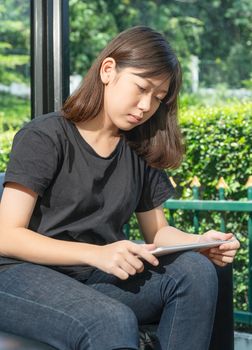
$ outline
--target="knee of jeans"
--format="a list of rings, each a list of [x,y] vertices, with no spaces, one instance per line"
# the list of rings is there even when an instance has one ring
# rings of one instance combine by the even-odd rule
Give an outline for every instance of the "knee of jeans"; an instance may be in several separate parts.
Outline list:
[[[186,252],[180,256],[184,267],[184,276],[185,280],[189,283],[190,287],[197,290],[200,297],[201,294],[205,299],[207,295],[215,297],[217,293],[218,286],[218,282],[216,270],[212,262],[208,258],[203,255],[199,253],[193,252]]]
[[[115,307],[113,312],[111,312],[109,316],[107,315],[108,319],[108,323],[109,322],[113,323],[115,328],[119,330],[121,330],[121,329],[125,332],[132,332],[132,330],[138,330],[138,322],[135,314],[129,307],[125,305],[120,303]]]
[[[78,322],[78,327],[74,326],[75,336],[72,340],[74,344],[73,349],[103,349],[103,346],[106,345],[106,349],[120,347],[128,344],[138,344],[138,340],[139,336],[138,331],[138,321],[133,311],[125,305],[120,303],[111,304],[103,307],[92,323],[88,324],[84,321],[82,322]]]

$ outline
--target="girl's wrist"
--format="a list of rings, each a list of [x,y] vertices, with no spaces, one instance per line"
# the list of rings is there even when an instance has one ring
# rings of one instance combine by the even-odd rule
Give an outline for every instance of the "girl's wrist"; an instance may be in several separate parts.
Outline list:
[[[197,244],[198,243],[202,243],[203,242],[202,235],[198,234],[191,234],[192,238],[193,238],[193,242],[191,242]]]
[[[91,244],[81,243],[80,244],[80,249],[79,254],[80,264],[83,265],[88,265],[97,267],[97,259],[100,255],[99,248],[100,250],[101,246]]]

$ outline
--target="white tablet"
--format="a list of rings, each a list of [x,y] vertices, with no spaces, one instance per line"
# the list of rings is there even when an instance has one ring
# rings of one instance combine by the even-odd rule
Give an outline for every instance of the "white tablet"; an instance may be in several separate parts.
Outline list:
[[[160,256],[177,252],[190,250],[197,251],[202,249],[206,249],[219,246],[220,245],[224,243],[229,243],[235,240],[233,239],[229,240],[218,240],[207,242],[201,243],[187,244],[181,245],[165,246],[159,247],[152,251],[151,252],[152,254],[156,256]]]

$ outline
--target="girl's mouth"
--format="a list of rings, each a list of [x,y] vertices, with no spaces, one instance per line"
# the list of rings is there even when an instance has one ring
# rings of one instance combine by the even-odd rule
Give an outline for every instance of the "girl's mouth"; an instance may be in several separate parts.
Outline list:
[[[141,122],[142,118],[138,116],[130,114],[129,113],[128,118],[129,122],[136,124],[140,122]]]

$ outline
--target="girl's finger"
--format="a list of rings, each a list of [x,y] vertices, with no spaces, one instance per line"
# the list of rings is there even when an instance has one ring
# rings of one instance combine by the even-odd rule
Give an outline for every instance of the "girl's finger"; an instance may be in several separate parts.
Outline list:
[[[114,267],[112,271],[110,272],[114,275],[119,278],[119,279],[124,280],[128,279],[129,275],[129,274],[119,267]]]
[[[142,258],[151,264],[155,266],[157,266],[159,263],[158,259],[148,251],[144,245],[143,246],[137,245],[135,245],[130,247],[130,252]]]
[[[141,246],[146,248],[147,250],[151,251],[155,249],[156,247],[157,246],[153,243],[148,244],[144,243],[142,244],[141,245]]]
[[[136,269],[130,264],[125,260],[124,260],[120,263],[119,267],[129,275],[135,275],[136,273]]]
[[[211,258],[211,261],[215,264],[219,266],[223,267],[227,265],[227,263],[217,260],[213,258]]]
[[[235,239],[235,240],[229,243],[224,243],[221,245],[219,247],[220,250],[235,250],[239,249],[240,245],[239,241]]]
[[[233,261],[233,257],[220,255],[216,254],[209,254],[209,257],[212,261],[212,259],[216,260],[220,262],[227,263],[232,263]]]
[[[127,256],[125,256],[125,258],[130,265],[138,272],[142,272],[144,267],[143,262],[136,256],[132,254],[127,254]]]
[[[236,253],[236,250],[220,251],[216,249],[210,249],[209,253],[212,254],[227,256],[229,256],[234,257]]]

